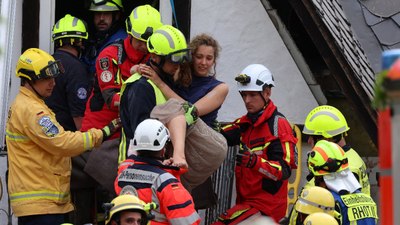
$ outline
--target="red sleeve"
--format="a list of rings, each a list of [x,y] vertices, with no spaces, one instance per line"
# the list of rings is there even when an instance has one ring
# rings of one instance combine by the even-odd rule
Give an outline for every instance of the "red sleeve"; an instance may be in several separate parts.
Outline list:
[[[297,141],[293,134],[293,130],[288,122],[285,118],[279,118],[278,125],[278,139],[273,140],[267,147],[266,158],[258,157],[256,164],[253,168],[263,175],[265,177],[276,181],[279,180],[284,180],[289,178],[291,174],[291,169],[297,168],[297,156],[295,148],[295,145]]]
[[[165,214],[168,220],[172,224],[200,224],[200,218],[196,211],[194,207],[194,203],[192,198],[188,191],[184,188],[182,184],[178,182],[169,183],[169,184],[159,192],[158,191],[157,196],[160,201],[160,206]]]
[[[96,60],[96,74],[101,92],[106,104],[110,109],[118,111],[118,107],[120,99],[119,92],[122,84],[122,80],[119,74],[117,59],[118,49],[116,46],[109,46],[101,52]]]

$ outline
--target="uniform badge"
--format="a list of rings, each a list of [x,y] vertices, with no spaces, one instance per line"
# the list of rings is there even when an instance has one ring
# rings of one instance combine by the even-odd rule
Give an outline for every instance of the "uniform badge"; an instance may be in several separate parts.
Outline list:
[[[53,137],[59,133],[59,129],[58,128],[51,120],[49,116],[42,116],[39,120],[38,122],[39,124],[42,128],[42,130],[46,136],[51,137]]]
[[[108,58],[102,58],[99,60],[100,66],[100,68],[103,70],[108,70],[109,68],[109,62]]]
[[[81,87],[77,90],[77,97],[82,100],[85,100],[87,97],[87,90],[85,88]]]
[[[101,81],[103,81],[105,83],[110,82],[112,78],[112,73],[110,71],[106,70],[107,71],[103,71],[100,76]]]

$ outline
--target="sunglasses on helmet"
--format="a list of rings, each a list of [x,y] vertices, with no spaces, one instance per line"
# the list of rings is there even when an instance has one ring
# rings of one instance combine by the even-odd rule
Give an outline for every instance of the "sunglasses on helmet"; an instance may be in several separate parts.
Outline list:
[[[191,60],[191,54],[189,49],[183,49],[171,53],[165,56],[166,59],[175,64],[179,64],[185,62],[190,62]]]

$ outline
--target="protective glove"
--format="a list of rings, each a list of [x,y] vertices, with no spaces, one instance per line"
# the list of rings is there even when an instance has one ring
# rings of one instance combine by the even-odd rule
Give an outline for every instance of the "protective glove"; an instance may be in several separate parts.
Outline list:
[[[185,117],[187,125],[187,126],[191,126],[192,124],[196,123],[196,122],[198,118],[198,111],[196,107],[192,104],[186,101],[186,102],[183,103],[182,106],[185,111]]]
[[[103,143],[106,140],[116,132],[122,125],[120,118],[115,118],[117,119],[114,119],[107,125],[101,129],[101,130],[103,134]]]
[[[245,152],[241,152],[237,153],[236,158],[236,165],[239,166],[250,168],[254,168],[258,161],[259,160],[257,155],[255,153],[251,153],[247,151]]]

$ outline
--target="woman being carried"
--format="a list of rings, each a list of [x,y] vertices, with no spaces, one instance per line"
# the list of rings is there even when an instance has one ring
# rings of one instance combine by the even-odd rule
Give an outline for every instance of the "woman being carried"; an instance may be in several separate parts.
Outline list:
[[[218,42],[213,38],[206,34],[200,34],[193,38],[189,46],[192,52],[192,61],[181,66],[181,69],[175,79],[175,87],[172,89],[159,78],[150,67],[143,64],[137,66],[135,69],[144,76],[152,80],[161,90],[166,97],[190,102],[197,108],[199,117],[211,128],[209,130],[219,136],[219,124],[217,120],[218,111],[223,103],[228,93],[229,89],[228,85],[220,81],[215,78],[216,59],[218,58],[220,49]],[[212,183],[210,177],[204,183],[193,190],[192,194],[195,200],[197,209],[204,208],[215,203],[216,199],[212,192],[203,190],[212,189]],[[198,196],[205,193],[213,196]]]

